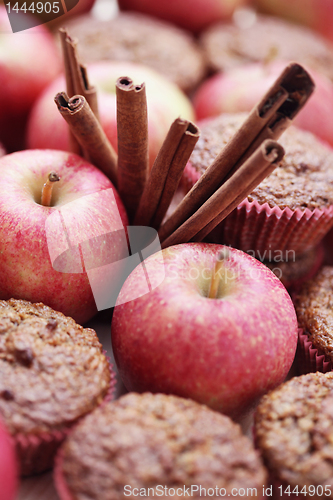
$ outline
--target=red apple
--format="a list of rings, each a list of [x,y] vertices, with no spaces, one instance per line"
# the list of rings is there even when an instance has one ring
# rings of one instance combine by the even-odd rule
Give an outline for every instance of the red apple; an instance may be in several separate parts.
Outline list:
[[[258,9],[266,13],[275,15],[306,25],[322,34],[333,41],[333,4],[331,0],[255,0],[254,3]]]
[[[23,147],[24,129],[27,116],[35,100],[44,89],[58,74],[60,70],[60,57],[51,33],[43,26],[16,33],[12,33],[5,6],[0,6],[0,79],[1,83],[0,102],[1,111],[0,116],[0,140],[10,152]]]
[[[222,20],[229,20],[236,9],[241,6],[248,4],[250,0],[161,0],[157,1],[153,0],[117,0],[121,10],[132,10],[152,15],[171,22],[179,26],[194,32],[199,32],[214,22]]]
[[[197,92],[193,100],[197,118],[201,119],[216,116],[222,113],[245,111],[250,111],[268,89],[272,85],[288,62],[277,61],[266,65],[259,63],[253,63],[232,69],[223,73],[219,73],[204,82]],[[309,70],[316,84],[315,90],[311,98],[294,120],[294,124],[303,129],[310,131],[326,142],[333,145],[333,84],[327,77],[312,70]]]
[[[221,281],[216,298],[207,298],[215,262],[224,246],[200,243],[190,243],[170,247],[149,257],[145,262],[145,270],[138,266],[127,279],[119,295],[112,320],[112,340],[113,350],[120,375],[127,389],[142,392],[146,391],[170,393],[190,398],[235,417],[256,403],[261,396],[281,383],[287,375],[294,358],[297,341],[297,320],[292,302],[286,290],[277,277],[263,264],[239,250],[229,249],[230,255],[222,265],[220,272]],[[152,290],[148,294],[145,274],[149,278]],[[154,283],[163,281],[160,285],[154,288]]]
[[[14,445],[11,437],[7,431],[4,424],[0,420],[0,493],[1,500],[15,500],[17,494],[18,480],[18,467],[16,458]]]
[[[97,311],[88,273],[94,273],[93,279],[95,289],[107,286],[103,264],[121,260],[128,255],[126,239],[123,229],[127,222],[125,211],[118,195],[108,178],[95,167],[79,156],[64,152],[48,150],[28,150],[4,156],[0,160],[1,180],[0,193],[0,299],[8,299],[12,297],[43,303],[72,317],[81,324],[91,318]],[[55,184],[50,206],[41,206],[41,194],[43,185],[51,171],[55,171],[60,177],[60,181]]]
[[[117,150],[116,106],[115,83],[120,76],[130,76],[136,85],[146,82],[148,110],[149,144],[149,155],[151,165],[154,160],[162,144],[172,122],[179,116],[185,119],[194,120],[194,113],[190,101],[178,87],[153,70],[147,67],[128,62],[104,62],[88,65],[90,83],[97,86],[100,117],[101,123],[108,138]],[[27,144],[29,148],[47,148],[69,150],[68,131],[67,125],[59,113],[54,103],[54,97],[56,93],[65,89],[65,84],[63,76],[54,82],[47,88],[34,107],[31,114],[28,126]]]

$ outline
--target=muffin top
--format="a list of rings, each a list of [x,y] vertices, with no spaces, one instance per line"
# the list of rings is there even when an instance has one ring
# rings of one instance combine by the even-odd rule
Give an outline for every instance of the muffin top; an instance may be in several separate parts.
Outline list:
[[[327,207],[333,204],[333,151],[329,146],[325,145],[311,133],[291,126],[284,133],[278,141],[285,148],[285,155],[280,164],[248,197],[249,201],[256,201],[261,204],[268,203],[270,207],[278,206],[282,209],[288,207],[292,209],[299,208],[303,209],[307,208],[311,209]],[[224,114],[202,123],[201,130],[201,135],[190,158],[191,166],[201,175],[212,162],[223,147],[232,137],[244,121],[247,115],[242,113]]]
[[[189,33],[166,22],[138,13],[131,12],[127,13],[119,13],[117,17],[107,21],[98,21],[87,14],[67,23],[68,30],[71,36],[75,37],[79,40],[78,51],[80,59],[86,63],[104,60],[131,61],[149,66],[156,70],[175,83],[186,92],[192,90],[203,78],[206,72],[206,66],[202,51],[193,37]]]
[[[306,65],[324,74],[333,80],[333,46],[318,34],[305,27],[293,24],[287,21],[274,17],[250,13],[242,23],[232,23],[228,24],[218,23],[213,25],[204,32],[201,37],[201,42],[211,68],[215,71],[224,71],[240,65],[256,62],[266,62],[273,59],[296,61],[302,65]]]
[[[306,332],[314,346],[324,353],[333,362],[333,267],[329,266],[324,266],[317,274],[314,278],[306,282],[299,291],[294,300],[299,326]]]
[[[41,303],[35,304],[26,301],[11,299],[7,301],[0,301],[0,414],[7,426],[10,433],[37,433],[61,428],[93,409],[104,397],[109,387],[110,375],[108,363],[94,330],[84,328],[76,324],[72,318],[66,317]]]
[[[264,397],[258,407],[255,418],[255,424],[256,442],[262,452],[265,463],[276,479],[292,486],[333,485],[333,373],[329,372],[325,374],[318,372],[295,377]],[[333,491],[331,487],[331,494],[328,498],[333,498]],[[316,499],[323,497],[311,496]]]
[[[142,394],[130,393],[117,400],[97,409],[81,421],[63,446],[63,469],[67,485],[77,500],[104,500],[124,498],[124,488],[127,484],[131,488],[155,488],[161,498],[169,497],[168,491],[164,494],[164,487],[184,489],[198,484],[205,488],[225,488],[229,494],[233,488],[257,487],[260,493],[266,477],[265,470],[251,441],[242,434],[240,427],[227,417],[193,401],[173,396],[146,393]],[[200,496],[198,491],[193,492],[193,496]],[[161,494],[158,489],[159,485],[163,489]],[[213,493],[212,498],[219,496]]]

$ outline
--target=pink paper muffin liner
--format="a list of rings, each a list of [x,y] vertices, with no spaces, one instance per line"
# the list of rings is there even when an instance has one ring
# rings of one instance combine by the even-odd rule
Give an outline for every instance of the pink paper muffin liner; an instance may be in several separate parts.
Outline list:
[[[276,251],[284,252],[289,251],[301,253],[310,248],[317,246],[333,225],[333,206],[314,210],[298,208],[294,210],[288,208],[282,209],[278,207],[271,208],[268,203],[260,204],[256,201],[245,199],[238,206],[228,217],[213,230],[207,238],[210,242],[223,243],[247,252],[254,251],[260,259],[265,259],[265,254],[269,256],[269,252]],[[188,163],[183,175],[183,184],[188,191],[201,175]]]
[[[319,350],[313,346],[312,342],[309,340],[308,335],[302,330],[304,329],[299,328],[298,333],[297,361],[300,374],[304,374],[319,371],[325,373],[332,370],[332,362],[323,354]]]
[[[71,430],[74,424],[72,424],[63,429],[40,433],[35,435],[31,434],[25,434],[19,433],[12,436],[15,444],[18,461],[19,462],[22,476],[27,476],[40,473],[50,469],[53,467],[56,454],[60,446]],[[110,382],[109,389],[100,405],[103,405],[114,398],[116,382],[116,376],[112,365],[108,358],[110,373]]]
[[[64,476],[62,467],[63,461],[63,450],[61,447],[56,455],[53,476],[54,484],[60,500],[75,500],[69,489]]]

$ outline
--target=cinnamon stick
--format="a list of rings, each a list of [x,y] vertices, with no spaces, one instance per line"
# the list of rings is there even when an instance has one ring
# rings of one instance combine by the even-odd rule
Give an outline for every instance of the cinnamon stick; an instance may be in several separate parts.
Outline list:
[[[152,227],[158,229],[160,226],[168,209],[179,184],[182,174],[194,148],[200,136],[200,132],[197,126],[190,122],[182,138],[178,148],[173,158],[165,184],[159,204],[152,222]]]
[[[267,166],[245,189],[238,193],[232,204],[224,211],[223,211],[193,237],[191,241],[200,242],[221,222],[253,191],[259,184],[275,170],[277,164],[273,163]]]
[[[65,70],[67,90],[67,94],[70,98],[75,95],[83,95],[87,101],[90,107],[97,118],[99,118],[97,96],[97,92],[95,87],[90,85],[87,71],[87,67],[79,62],[77,54],[77,49],[78,41],[70,36],[68,32],[64,27],[59,29],[65,66]]]
[[[80,145],[85,149],[89,161],[102,171],[111,181],[116,187],[117,179],[117,156],[106,136],[101,126],[84,97],[79,95],[68,98],[67,94],[63,92],[57,94],[54,99],[60,113],[68,124],[72,133]]]
[[[239,195],[235,193],[241,193],[244,199],[253,189],[254,182],[260,182],[267,174],[267,167],[271,166],[273,170],[281,160],[284,154],[283,148],[276,141],[266,140],[223,185],[187,220],[170,236],[166,240],[162,242],[162,248],[181,243],[190,241],[204,228],[212,221],[223,214],[224,219],[238,204]]]
[[[117,109],[118,162],[118,191],[126,208],[130,222],[134,219],[147,179],[149,167],[148,160],[148,125],[146,91],[145,84],[138,85],[134,85],[131,79],[127,77],[120,77],[116,83]]]
[[[173,158],[184,134],[188,126],[189,122],[178,118],[171,125],[167,135],[162,145],[154,162],[144,189],[134,221],[134,225],[151,226],[152,219],[157,209]]]
[[[179,184],[182,174],[197,141],[200,133],[196,125],[191,122],[178,118],[172,124],[154,163],[146,184],[134,221],[134,225],[141,225],[148,226],[158,229],[168,209]]]
[[[75,95],[83,95],[86,99],[90,107],[97,118],[99,118],[97,98],[97,94],[96,89],[89,84],[87,70],[86,66],[79,63],[77,55],[77,40],[70,37],[67,30],[64,28],[60,28],[59,31],[62,48],[65,70],[66,84],[67,96],[72,97]],[[78,154],[82,154],[82,149],[72,133],[70,136],[70,143],[71,151]]]
[[[198,181],[187,194],[174,212],[161,227],[159,231],[160,240],[164,241],[200,207],[228,177],[232,175],[257,148],[265,139],[278,139],[283,132],[290,124],[292,120],[304,105],[310,96],[314,88],[313,80],[303,67],[296,63],[290,63],[281,74],[259,102],[252,110],[243,124],[226,146],[222,150]]]

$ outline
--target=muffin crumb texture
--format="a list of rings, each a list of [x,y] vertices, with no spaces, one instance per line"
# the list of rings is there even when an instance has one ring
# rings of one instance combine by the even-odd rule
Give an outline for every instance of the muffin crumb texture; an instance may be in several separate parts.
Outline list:
[[[261,204],[267,203],[272,208],[277,206],[283,209],[287,207],[293,210],[297,208],[304,209],[308,208],[312,210],[317,208],[321,209],[333,205],[333,150],[321,142],[311,133],[291,126],[281,137],[279,141],[285,150],[285,155],[280,164],[248,197],[249,201],[256,201]],[[246,114],[242,113],[224,114],[214,119],[204,122],[201,128],[202,133],[191,156],[190,161],[195,170],[202,175],[211,164],[222,148],[227,144],[246,118]]]
[[[319,349],[320,353],[324,353],[328,360],[333,361],[333,271],[333,267],[328,266],[324,266],[313,279],[306,282],[295,297],[294,301],[299,325],[308,336],[314,347]]]
[[[66,482],[75,499],[80,500],[102,500],[124,498],[124,486],[128,485],[132,488],[156,488],[159,484],[170,488],[187,487],[193,484],[207,488],[212,487],[226,488],[229,494],[232,488],[258,487],[258,497],[261,498],[262,487],[266,478],[266,472],[252,443],[247,437],[243,436],[239,426],[223,415],[215,412],[195,402],[174,396],[147,393],[143,394],[129,393],[118,400],[97,409],[80,422],[63,447],[63,469]]]
[[[21,433],[26,434],[61,429],[89,411],[102,401],[108,390],[110,381],[110,373],[108,363],[94,330],[81,327],[71,318],[66,317],[41,303],[35,304],[25,301],[12,299],[7,301],[0,301],[0,413],[11,434]]]
[[[310,29],[272,16],[256,14],[249,25],[242,27],[234,23],[215,23],[202,33],[200,40],[212,70],[217,71],[225,71],[241,65],[257,62],[267,62],[273,57],[280,60],[295,61],[322,73],[333,81],[333,45],[317,33]]]
[[[255,420],[256,443],[262,452],[264,460],[273,478],[282,483],[291,485],[292,490],[297,484],[300,488],[304,486],[333,485],[333,373],[331,372],[325,374],[318,372],[295,377],[264,397],[257,410]],[[331,494],[325,498],[333,498],[332,487]],[[314,495],[314,499],[321,498]]]
[[[129,61],[142,64],[151,67],[179,86],[185,93],[193,90],[205,76],[206,70],[205,60],[201,49],[190,33],[162,20],[135,12],[121,12],[113,19],[106,21],[97,20],[88,15],[78,17],[68,23],[69,33],[80,41],[78,48],[80,58],[86,62],[90,62],[106,60],[121,61]]]

